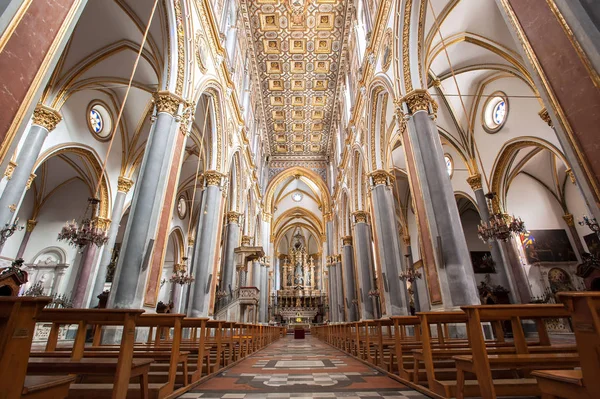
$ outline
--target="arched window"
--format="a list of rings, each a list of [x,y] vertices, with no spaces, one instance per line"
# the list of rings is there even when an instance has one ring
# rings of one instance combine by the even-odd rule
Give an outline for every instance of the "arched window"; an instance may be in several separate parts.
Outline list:
[[[496,92],[489,97],[484,106],[483,111],[483,126],[486,131],[491,134],[498,132],[505,124],[508,114],[508,100],[505,94],[501,92]]]
[[[444,160],[446,168],[446,170],[450,178],[453,176],[454,168],[453,160],[451,156],[448,154],[444,154]]]

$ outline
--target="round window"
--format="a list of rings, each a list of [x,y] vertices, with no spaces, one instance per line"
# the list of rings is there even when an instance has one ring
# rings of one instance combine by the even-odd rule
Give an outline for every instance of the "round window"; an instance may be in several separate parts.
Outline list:
[[[500,91],[491,95],[484,106],[483,113],[483,126],[487,133],[497,133],[504,125],[508,115],[508,101],[506,95]]]
[[[103,102],[95,101],[88,106],[87,115],[88,128],[93,135],[99,140],[104,141],[109,139],[112,132],[112,116]]]
[[[182,196],[178,198],[177,207],[178,215],[180,219],[184,219],[186,217],[187,209],[187,204],[185,198]]]
[[[444,154],[444,160],[447,172],[450,178],[451,176],[452,178],[454,169],[452,157],[448,154]]]
[[[303,194],[299,192],[296,192],[292,194],[292,200],[296,202],[300,202],[303,198]]]

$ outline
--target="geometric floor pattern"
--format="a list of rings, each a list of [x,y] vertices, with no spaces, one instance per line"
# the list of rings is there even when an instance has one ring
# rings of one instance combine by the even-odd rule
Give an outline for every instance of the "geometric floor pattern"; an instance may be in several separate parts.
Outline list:
[[[256,354],[251,356],[229,369],[217,375],[179,398],[186,399],[212,398],[233,399],[343,398],[348,399],[425,399],[429,397],[407,387],[395,380],[310,336],[303,340],[295,340],[289,335]]]

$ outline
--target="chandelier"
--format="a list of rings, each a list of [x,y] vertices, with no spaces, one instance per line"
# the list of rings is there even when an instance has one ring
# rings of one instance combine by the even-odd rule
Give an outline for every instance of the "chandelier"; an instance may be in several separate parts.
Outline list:
[[[91,209],[91,213],[89,217],[85,217],[78,223],[74,220],[66,222],[58,236],[58,241],[65,241],[70,245],[82,248],[89,244],[93,244],[100,247],[108,242],[108,237],[106,231],[102,228],[98,226],[98,220],[96,216],[98,205],[100,200],[96,198],[89,198],[86,212]]]
[[[178,284],[184,286],[182,285],[187,285],[191,284],[194,280],[193,276],[188,274],[186,266],[187,257],[183,257],[182,259],[185,263],[179,264],[175,264],[174,267],[173,273],[169,280],[172,283]]]
[[[410,268],[406,271],[402,271],[399,276],[400,279],[404,281],[409,281],[411,284],[418,279],[422,279],[422,275],[419,271],[412,269],[414,268]]]
[[[489,221],[481,221],[481,223],[478,227],[478,234],[480,239],[487,243],[494,240],[499,241],[508,241],[512,233],[520,234],[526,232],[524,222],[519,218],[501,212],[491,213]],[[495,195],[494,193],[489,193],[485,195],[489,202],[491,203]]]
[[[18,224],[19,220],[18,216],[14,221],[13,223],[6,223],[4,228],[0,231],[0,246],[3,246],[7,239],[13,235],[15,231],[20,231],[24,229],[24,226],[19,226]]]
[[[380,296],[380,291],[377,289],[373,289],[368,292],[368,295],[373,298],[379,298]]]

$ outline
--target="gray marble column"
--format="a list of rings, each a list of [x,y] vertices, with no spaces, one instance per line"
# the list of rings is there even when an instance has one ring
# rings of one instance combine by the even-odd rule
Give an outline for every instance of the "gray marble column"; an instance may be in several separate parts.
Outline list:
[[[518,291],[515,284],[515,280],[511,270],[510,265],[506,262],[508,259],[507,255],[502,253],[504,249],[497,241],[494,240],[490,242],[491,248],[491,253],[493,261],[496,263],[496,268],[497,283],[510,291],[509,296],[512,303],[520,303],[519,298]],[[480,173],[469,177],[467,180],[474,192],[481,219],[486,222],[490,220],[490,214],[487,201],[482,186]]]
[[[81,308],[85,306],[86,291],[90,283],[90,278],[93,268],[98,247],[93,244],[88,244],[84,249],[81,257],[80,258],[80,265],[77,272],[77,276],[75,280],[75,285],[72,300],[74,308]]]
[[[358,321],[358,304],[354,304],[353,301],[358,299],[356,292],[356,284],[354,264],[354,258],[352,242],[352,236],[342,237],[343,248],[342,253],[343,279],[344,293],[346,306],[348,310],[347,315],[347,321]]]
[[[113,205],[111,216],[112,220],[108,232],[108,241],[103,247],[101,260],[99,264],[91,295],[90,308],[97,306],[99,301],[97,297],[104,291],[104,287],[106,280],[107,271],[113,255],[113,251],[118,233],[120,224],[120,219],[123,212],[126,195],[133,185],[133,181],[122,176],[118,178],[118,190]]]
[[[262,262],[260,265],[261,274],[260,272],[260,284],[259,282],[260,290],[260,322],[265,323],[269,322],[268,321],[268,268]]]
[[[400,282],[399,275],[403,268],[403,255],[397,226],[393,194],[391,190],[391,177],[386,171],[374,171],[370,176],[372,188],[373,218],[373,225],[377,234],[379,252],[382,269],[384,290],[389,293],[386,303],[387,316],[405,315],[409,314],[408,308],[406,286]]]
[[[193,255],[192,262],[193,268],[195,275],[195,280],[191,288],[190,317],[207,317],[210,309],[209,308],[212,280],[216,277],[212,274],[216,259],[219,227],[221,216],[220,212],[223,195],[222,191],[224,175],[213,171],[209,171],[204,174],[206,185],[202,199]]]
[[[164,195],[167,187],[168,177],[165,171],[169,170],[177,134],[178,123],[175,117],[178,113],[183,100],[174,94],[166,92],[155,93],[156,119],[152,126],[145,150],[141,168],[137,182],[123,242],[108,302],[108,308],[141,308],[150,258],[152,252]]]
[[[230,297],[235,289],[235,256],[234,249],[239,246],[240,238],[240,227],[239,223],[241,214],[234,212],[227,212],[227,219],[228,223],[225,229],[225,245],[223,257],[223,267],[221,283],[222,285],[221,290],[226,291]]]
[[[437,106],[426,90],[414,90],[406,95],[402,100],[404,114],[406,118],[409,142],[404,145],[410,145],[419,182],[425,205],[426,215],[419,215],[427,218],[434,248],[436,248],[435,259],[445,309],[450,309],[463,305],[480,304],[469,252],[462,227],[452,186],[446,168],[439,134],[433,119]]]
[[[358,272],[359,302],[361,320],[367,320],[374,319],[376,311],[374,300],[368,295],[370,290],[374,289],[374,278],[372,246],[370,227],[367,223],[367,214],[361,210],[353,214],[354,222],[354,240],[355,260]]]
[[[336,264],[333,258],[330,258],[329,275],[331,289],[330,296],[330,306],[331,322],[337,322],[341,321],[339,318],[339,308],[338,297],[339,299],[338,291],[340,287],[337,285],[338,277],[338,269]]]
[[[32,124],[21,147],[20,147],[12,173],[8,175],[8,181],[0,199],[0,226],[4,226],[5,223],[11,223],[17,213],[27,188],[33,175],[32,176],[34,166],[39,156],[45,140],[48,135],[62,119],[57,111],[42,105],[38,105],[34,111]]]
[[[347,321],[346,316],[344,309],[344,297],[343,276],[343,272],[341,260],[341,255],[336,255],[336,280],[337,292],[338,314],[338,321],[343,322]]]

